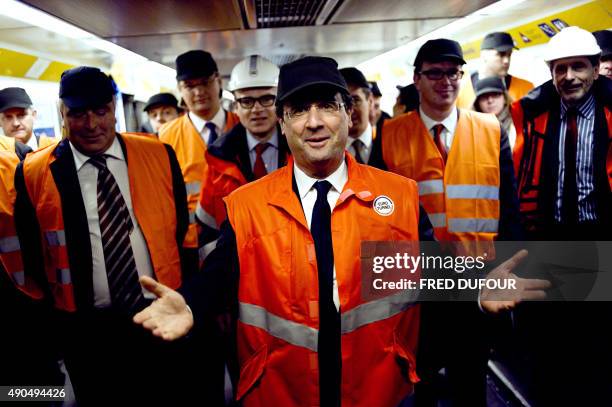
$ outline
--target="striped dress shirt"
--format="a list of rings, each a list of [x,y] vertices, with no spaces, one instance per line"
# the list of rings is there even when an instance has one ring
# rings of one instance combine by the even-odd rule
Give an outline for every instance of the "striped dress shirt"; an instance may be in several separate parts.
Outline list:
[[[593,163],[594,143],[595,99],[591,93],[588,98],[577,107],[577,127],[578,131],[576,165],[576,182],[578,193],[578,222],[596,221],[596,203],[594,193],[594,167]],[[563,188],[563,183],[565,172],[565,142],[567,127],[567,115],[568,107],[561,100],[560,117],[560,132],[558,158],[559,163],[555,209],[555,220],[561,222]]]

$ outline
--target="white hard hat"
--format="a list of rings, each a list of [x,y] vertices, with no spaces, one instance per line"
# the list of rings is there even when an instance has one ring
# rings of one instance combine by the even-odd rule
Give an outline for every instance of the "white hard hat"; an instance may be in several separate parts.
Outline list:
[[[582,56],[592,56],[600,54],[601,50],[594,36],[588,31],[576,26],[571,26],[563,29],[550,39],[549,43],[546,46],[546,50],[544,54],[544,60],[548,63],[563,58]]]
[[[240,62],[233,68],[228,86],[229,91],[233,91],[241,89],[259,87],[276,87],[278,83],[279,69],[274,63],[258,55],[251,55]]]

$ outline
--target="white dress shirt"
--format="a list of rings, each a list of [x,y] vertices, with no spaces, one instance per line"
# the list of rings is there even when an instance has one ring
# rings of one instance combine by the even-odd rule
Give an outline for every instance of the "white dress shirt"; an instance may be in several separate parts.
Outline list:
[[[38,141],[34,133],[33,132],[30,138],[26,144],[28,146],[34,151],[38,150]]]
[[[449,115],[445,119],[441,121],[437,121],[431,118],[424,113],[421,107],[419,107],[419,112],[421,119],[430,133],[432,137],[434,136],[433,127],[438,124],[442,124],[444,128],[440,136],[447,150],[450,151],[458,119],[458,111],[456,107],[453,108]]]
[[[372,127],[369,123],[367,127],[364,131],[358,138],[348,137],[347,140],[346,148],[349,152],[349,153],[355,157],[356,150],[353,144],[356,140],[360,140],[363,144],[362,149],[361,147],[360,155],[364,163],[368,163],[372,148],[373,140],[373,132]]]
[[[90,158],[79,151],[69,142],[73,155],[87,217],[92,254],[94,301],[96,307],[107,307],[111,305],[111,301],[106,270],[99,222],[97,196],[97,183],[98,169],[92,164],[87,162]],[[134,228],[130,234],[130,241],[139,276],[154,276],[149,252],[143,234],[135,217],[132,202],[126,161],[119,141],[116,137],[111,145],[103,154],[111,156],[106,158],[107,167],[115,179],[128,208]],[[144,289],[144,297],[152,299],[156,297]]]
[[[294,173],[296,182],[302,205],[309,229],[311,226],[311,220],[314,207],[317,197],[317,192],[313,187],[316,182],[326,180],[332,185],[328,193],[327,198],[329,204],[332,212],[341,193],[348,179],[348,172],[346,163],[343,159],[341,165],[334,172],[324,179],[318,179],[312,178],[305,174],[294,162]],[[333,300],[337,310],[339,310],[339,297],[335,266],[334,264],[333,277]]]
[[[269,145],[267,149],[262,153],[262,157],[267,173],[270,173],[276,170],[278,166],[278,155],[279,145],[276,127],[273,134],[267,142]],[[256,138],[246,129],[246,135],[250,161],[251,165],[251,170],[254,170],[254,167],[257,154],[255,148],[261,142]]]
[[[210,132],[209,128],[206,125],[207,121],[201,118],[192,112],[188,112],[189,118],[196,129],[199,133],[203,140],[205,144],[207,144]],[[225,112],[221,107],[217,112],[210,121],[215,125],[218,138],[223,134],[223,130],[225,126]]]

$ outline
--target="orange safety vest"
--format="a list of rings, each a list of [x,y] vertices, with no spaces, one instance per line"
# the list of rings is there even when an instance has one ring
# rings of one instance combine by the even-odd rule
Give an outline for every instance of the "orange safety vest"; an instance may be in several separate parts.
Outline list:
[[[40,136],[38,140],[38,149],[41,149],[47,147],[47,146],[57,144],[62,139],[44,136]],[[34,135],[31,137],[35,137]]]
[[[19,240],[15,228],[13,217],[13,211],[15,200],[15,192],[13,180],[15,172],[19,159],[14,152],[4,151],[0,151],[0,261],[11,278],[19,289],[31,296],[39,299],[42,298],[42,291],[35,285],[33,281],[25,276],[24,271]]]
[[[189,214],[189,228],[188,235],[186,239],[186,247],[194,248],[198,248],[198,239],[197,224],[195,218],[195,213],[201,188],[202,179],[206,166],[205,151],[206,153],[206,145],[198,131],[194,127],[187,114],[186,114],[162,126],[159,131],[159,140],[172,146],[177,156],[183,175],[186,188]],[[223,134],[228,131],[239,122],[238,116],[230,112],[227,112]]]
[[[470,75],[465,75],[462,81],[460,90],[456,104],[458,108],[467,109],[471,109],[476,99],[474,89]],[[534,85],[530,82],[512,75],[508,93],[512,101],[516,101],[524,97],[528,92],[534,88]]]
[[[15,139],[12,137],[8,137],[4,135],[0,135],[0,151],[4,151],[15,152]]]
[[[419,198],[428,215],[433,226],[436,237],[439,241],[452,241],[463,242],[461,247],[469,253],[488,253],[488,258],[492,259],[495,252],[492,242],[497,235],[500,212],[499,192],[500,186],[500,125],[494,115],[461,110],[447,161],[445,165],[429,131],[422,122],[418,111],[410,112],[399,117],[385,122],[383,144],[383,158],[389,170],[417,181],[419,186]]]
[[[536,227],[537,219],[539,215],[538,208],[543,151],[546,138],[549,111],[544,112],[531,121],[525,119],[525,113],[520,102],[516,101],[512,105],[511,111],[517,132],[517,136],[513,152],[514,171],[517,176],[517,187],[519,198],[520,211],[524,219],[526,230],[533,231]],[[603,107],[608,131],[608,150],[606,158],[606,170],[610,187],[612,190],[612,113],[608,107]]]
[[[176,215],[171,168],[166,149],[160,141],[125,133],[120,136],[125,144],[130,190],[135,216],[145,238],[151,259],[154,273],[158,281],[174,289],[181,285],[181,270],[178,246],[176,240]],[[71,275],[84,270],[71,270],[64,226],[64,215],[58,190],[50,170],[50,164],[55,161],[54,148],[47,148],[28,155],[23,164],[23,169],[26,188],[30,199],[35,209],[40,228],[46,275],[56,308],[66,311],[75,311],[76,307]]]
[[[245,407],[278,405],[286,407],[319,406],[319,378],[317,352],[319,320],[317,265],[314,244],[300,201],[292,189],[293,161],[291,157],[286,166],[257,181],[247,184],[225,198],[229,220],[235,232],[240,269],[238,297],[239,311],[237,342],[240,373],[236,396]],[[413,390],[413,383],[417,382],[415,359],[419,325],[419,308],[406,290],[371,301],[364,301],[360,260],[360,245],[362,241],[418,241],[418,211],[417,186],[413,181],[357,163],[350,155],[345,154],[348,167],[348,180],[332,212],[331,222],[335,269],[340,303],[342,368],[341,391],[343,407],[365,406],[394,407]],[[380,215],[373,209],[373,202],[383,194],[395,203],[394,210],[387,216]]]

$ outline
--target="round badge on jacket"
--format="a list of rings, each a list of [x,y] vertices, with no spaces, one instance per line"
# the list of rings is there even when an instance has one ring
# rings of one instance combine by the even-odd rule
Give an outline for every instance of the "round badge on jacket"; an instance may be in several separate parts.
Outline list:
[[[388,216],[392,214],[394,210],[394,202],[388,197],[384,195],[380,195],[374,199],[373,204],[373,208],[375,212],[382,216]]]

